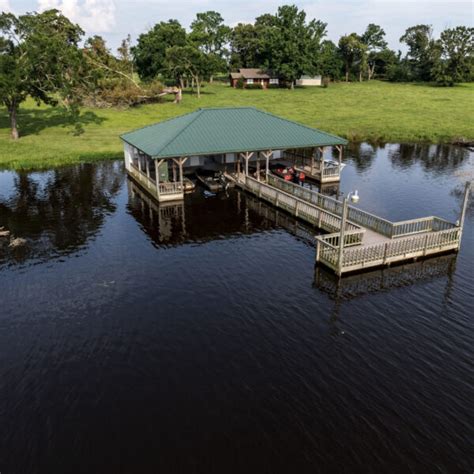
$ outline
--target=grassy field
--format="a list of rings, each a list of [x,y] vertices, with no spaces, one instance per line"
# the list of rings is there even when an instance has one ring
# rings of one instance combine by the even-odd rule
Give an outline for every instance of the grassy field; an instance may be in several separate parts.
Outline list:
[[[173,104],[170,98],[159,104],[147,105],[124,110],[110,109],[82,109],[81,120],[84,131],[80,136],[73,136],[74,128],[62,110],[49,107],[37,107],[32,101],[22,105],[19,118],[21,139],[15,143],[10,139],[7,114],[5,108],[0,108],[0,167],[16,169],[42,169],[65,164],[121,157],[121,143],[118,137],[123,132],[194,110],[199,107],[232,106],[254,106],[296,121],[357,141],[386,142],[450,142],[461,138],[474,140],[474,84],[465,84],[450,89],[418,84],[395,84],[373,81],[362,83],[336,84],[326,88],[308,88],[291,90],[235,90],[223,84],[206,85],[201,100],[186,92],[180,105]]]

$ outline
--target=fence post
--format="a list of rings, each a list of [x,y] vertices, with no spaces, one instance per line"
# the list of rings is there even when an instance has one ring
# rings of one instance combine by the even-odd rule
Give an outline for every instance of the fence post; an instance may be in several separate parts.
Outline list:
[[[345,196],[343,204],[341,222],[341,227],[339,240],[339,244],[338,267],[338,276],[342,276],[343,261],[344,243],[345,235],[344,237],[348,202],[348,198]]]
[[[425,237],[424,241],[423,250],[423,256],[426,256],[428,240],[429,236],[429,235],[428,233]]]
[[[470,192],[471,182],[467,181],[465,185],[464,197],[462,206],[461,213],[458,226],[460,229],[458,248],[458,250],[460,249],[462,237],[463,229],[464,222],[467,209],[467,206]]]

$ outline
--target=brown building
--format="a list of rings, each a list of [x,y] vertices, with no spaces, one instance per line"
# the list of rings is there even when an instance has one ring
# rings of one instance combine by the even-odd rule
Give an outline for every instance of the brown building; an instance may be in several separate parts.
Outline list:
[[[248,85],[260,84],[263,89],[267,89],[269,85],[279,85],[279,79],[268,73],[258,68],[242,68],[235,72],[230,72],[230,82],[231,86],[235,88],[240,80],[243,80],[244,88]]]

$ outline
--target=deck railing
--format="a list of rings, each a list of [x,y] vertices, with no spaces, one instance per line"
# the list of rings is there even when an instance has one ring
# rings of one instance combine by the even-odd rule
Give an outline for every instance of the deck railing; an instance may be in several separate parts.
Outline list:
[[[433,216],[397,222],[392,222],[374,215],[368,212],[352,206],[348,206],[347,218],[352,222],[361,226],[375,231],[389,238],[398,238],[415,234],[440,230],[455,229],[455,225],[444,220]],[[287,181],[270,174],[268,176],[268,183],[275,187],[312,203],[336,215],[342,215],[343,203],[336,199]]]
[[[154,180],[141,171],[132,163],[130,165],[129,171],[135,179],[139,182],[150,192],[154,195],[156,195],[156,184]]]
[[[172,194],[178,194],[183,192],[183,185],[179,182],[162,182],[164,183],[159,183],[159,193],[163,195]]]
[[[404,259],[422,257],[434,253],[458,249],[461,229],[458,227],[427,233],[423,235],[414,235],[407,237],[398,238],[385,243],[349,248],[344,248],[342,264],[339,269],[342,271],[358,270],[362,268],[383,265],[400,260],[400,256]],[[318,244],[317,260],[338,271],[339,261],[339,250],[337,245],[322,236],[317,236]]]
[[[147,189],[155,195],[157,194],[156,180],[155,180],[142,171],[140,171],[132,162],[131,164],[129,170],[132,175],[138,181]],[[159,195],[183,194],[183,185],[179,182],[163,182],[158,184]]]
[[[269,184],[259,181],[247,176],[245,179],[245,184],[248,189],[259,197],[288,212],[320,228],[332,233],[339,232],[341,227],[341,217],[336,215],[302,199],[280,190]],[[351,222],[346,222],[345,232],[349,235],[345,239],[345,245],[357,245],[361,243],[366,230]],[[339,235],[336,240],[339,241]]]

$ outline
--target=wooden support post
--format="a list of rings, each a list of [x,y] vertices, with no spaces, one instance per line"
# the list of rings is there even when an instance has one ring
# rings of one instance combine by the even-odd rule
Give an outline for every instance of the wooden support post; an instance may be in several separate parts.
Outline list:
[[[337,273],[339,277],[342,275],[343,261],[344,244],[345,234],[345,229],[347,212],[348,204],[348,199],[349,198],[345,197],[343,203],[343,207],[341,221],[341,227],[339,241],[338,269]]]
[[[323,147],[319,149],[321,150],[320,162],[320,180],[321,184],[323,182],[324,166],[324,147]]]
[[[257,172],[257,180],[260,181],[260,152],[257,152],[257,162],[256,166]]]
[[[181,189],[183,192],[184,188],[183,182],[184,180],[184,174],[183,167],[185,162],[187,161],[188,157],[181,157],[179,160],[179,174],[181,186]]]
[[[427,251],[427,247],[429,236],[429,235],[428,233],[425,237],[423,247],[423,256],[426,256]]]
[[[147,155],[146,160],[146,173],[148,178],[150,178],[149,160],[148,156]]]
[[[142,171],[141,160],[141,156],[142,155],[138,154],[138,168],[140,172]]]
[[[173,180],[175,183],[177,179],[176,170],[176,164],[175,160],[173,160],[172,167]]]
[[[241,153],[241,156],[244,158],[245,162],[245,176],[248,176],[249,172],[249,170],[248,163],[253,154],[253,152],[244,152],[246,153]]]
[[[384,247],[383,264],[385,264],[386,263],[388,247],[388,242],[386,242]]]
[[[155,168],[156,184],[157,192],[159,196],[159,181],[160,183],[159,174],[159,168],[164,161],[164,159],[162,159],[158,161],[155,161]]]
[[[465,183],[465,188],[463,202],[461,210],[461,213],[459,221],[458,226],[460,229],[459,239],[458,246],[458,250],[460,249],[463,230],[464,223],[466,214],[470,191],[471,186],[471,182],[469,181]]]
[[[340,178],[341,172],[341,168],[342,160],[343,148],[341,144],[340,146],[336,146],[336,150],[337,149],[339,153],[338,162],[338,174]]]
[[[266,169],[265,176],[265,181],[268,182],[269,166],[269,161],[272,156],[273,152],[272,150],[268,150],[267,152],[263,152],[263,156],[265,157],[265,162],[266,166],[265,171]]]

